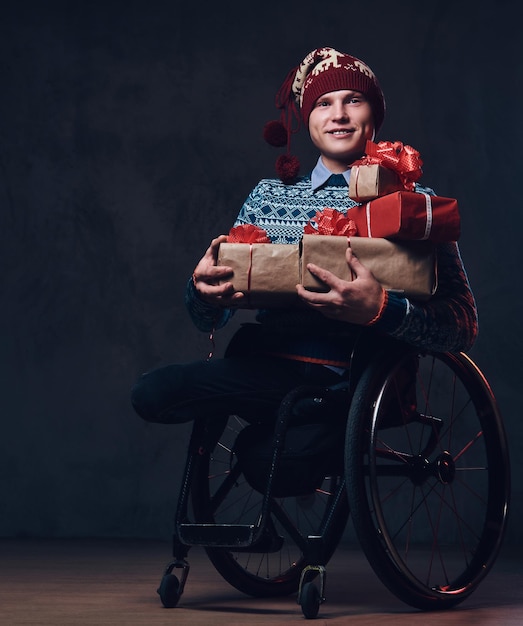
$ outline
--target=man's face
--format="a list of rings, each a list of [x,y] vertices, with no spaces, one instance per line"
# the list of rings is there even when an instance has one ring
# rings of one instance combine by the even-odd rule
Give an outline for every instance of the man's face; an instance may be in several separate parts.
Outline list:
[[[374,123],[371,107],[364,95],[359,92],[351,90],[341,90],[326,93],[316,101],[309,117],[309,131],[312,142],[319,149],[324,163],[328,169],[335,173],[339,173],[345,170],[355,160],[361,157],[364,153],[366,141],[373,139],[374,129]]]

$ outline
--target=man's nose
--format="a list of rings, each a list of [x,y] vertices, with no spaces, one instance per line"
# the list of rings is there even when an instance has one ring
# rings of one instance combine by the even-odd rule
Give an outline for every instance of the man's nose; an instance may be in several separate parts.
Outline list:
[[[343,103],[339,102],[334,104],[332,110],[333,115],[333,119],[347,119],[349,116],[348,112],[348,108]]]

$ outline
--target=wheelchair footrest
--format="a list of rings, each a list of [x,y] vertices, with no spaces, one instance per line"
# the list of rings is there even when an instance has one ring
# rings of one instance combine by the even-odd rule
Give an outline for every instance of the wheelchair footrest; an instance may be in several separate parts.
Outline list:
[[[213,547],[234,548],[246,547],[253,544],[256,525],[218,524],[180,524],[178,527],[178,538],[184,544],[193,546],[194,545]]]

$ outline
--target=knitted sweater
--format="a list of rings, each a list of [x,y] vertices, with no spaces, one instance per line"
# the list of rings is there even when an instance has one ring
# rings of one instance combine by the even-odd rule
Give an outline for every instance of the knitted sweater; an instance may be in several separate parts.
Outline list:
[[[438,351],[457,351],[470,349],[478,331],[476,304],[463,265],[457,244],[453,242],[437,245],[437,269],[438,285],[435,294],[427,301],[415,301],[390,292],[385,310],[372,329],[382,332],[420,348]],[[234,224],[256,224],[265,230],[273,243],[298,243],[304,227],[317,211],[329,207],[345,212],[357,203],[348,198],[346,182],[342,175],[333,175],[323,186],[313,191],[310,176],[300,177],[293,185],[287,185],[276,179],[264,179],[251,191]],[[346,365],[347,344],[339,338],[354,336],[362,327],[328,319],[315,310],[291,308],[258,311],[257,320],[270,331],[267,336],[274,338],[274,346],[266,344],[267,351],[277,352],[295,358],[337,365]],[[187,286],[185,302],[192,320],[199,329],[206,332],[223,327],[234,314],[234,310],[213,307],[199,299],[191,280]],[[417,191],[434,194],[433,190],[417,186]]]

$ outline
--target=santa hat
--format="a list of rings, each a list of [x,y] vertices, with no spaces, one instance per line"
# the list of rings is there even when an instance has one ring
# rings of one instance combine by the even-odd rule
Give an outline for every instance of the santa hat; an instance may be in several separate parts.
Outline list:
[[[277,147],[287,146],[287,154],[279,156],[276,162],[277,173],[283,182],[291,183],[298,174],[300,165],[297,157],[290,154],[290,136],[298,131],[303,123],[307,127],[310,114],[317,99],[328,92],[348,89],[364,93],[372,109],[376,134],[382,125],[385,112],[385,99],[376,77],[370,68],[362,61],[353,56],[328,47],[312,50],[300,64],[289,72],[276,96],[276,106],[280,111],[280,119],[268,122],[264,128],[264,138],[271,145]]]

